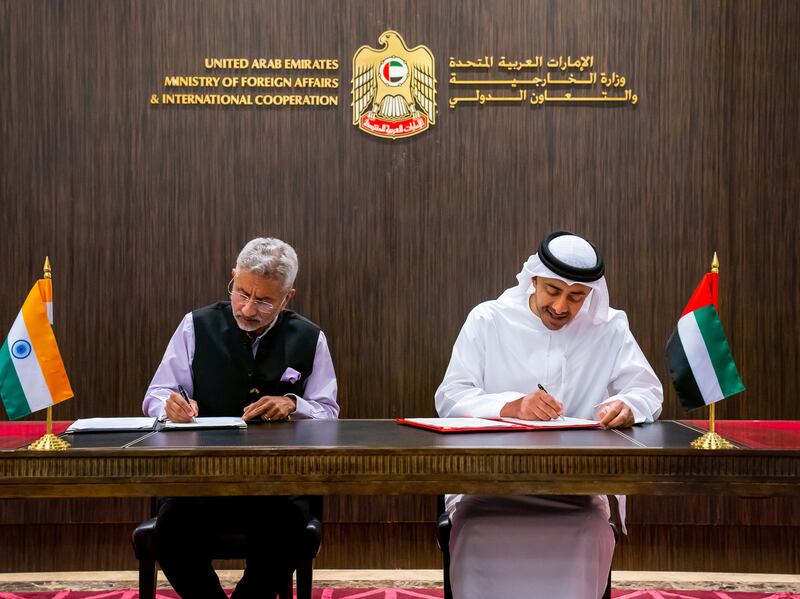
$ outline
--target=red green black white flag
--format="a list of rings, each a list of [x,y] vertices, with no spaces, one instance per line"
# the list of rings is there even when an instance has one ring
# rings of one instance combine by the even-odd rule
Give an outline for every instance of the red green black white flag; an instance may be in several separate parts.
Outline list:
[[[707,273],[698,286],[682,314],[675,331],[669,339],[666,350],[667,361],[673,383],[682,406],[688,410],[708,405],[745,390],[742,383],[716,309],[718,297],[718,273]]]
[[[406,74],[406,69],[404,64],[396,59],[387,61],[383,64],[383,77],[387,82],[396,83],[402,80]]]

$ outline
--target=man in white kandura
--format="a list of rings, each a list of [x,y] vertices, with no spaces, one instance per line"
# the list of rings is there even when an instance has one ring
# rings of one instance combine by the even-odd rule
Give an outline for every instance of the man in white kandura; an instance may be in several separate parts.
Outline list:
[[[238,416],[256,423],[300,418],[333,419],[338,418],[337,383],[326,337],[317,325],[287,308],[295,293],[294,283],[298,268],[297,254],[289,244],[275,238],[256,238],[247,243],[238,256],[228,287],[229,302],[219,302],[187,313],[172,337],[143,401],[143,412],[149,416],[169,418],[173,422],[189,422],[196,416]],[[246,568],[231,597],[235,599],[274,597],[286,584],[297,564],[300,540],[312,506],[308,497],[235,496],[231,497],[180,497],[167,499],[160,508],[154,532],[159,564],[175,590],[184,599],[227,599],[210,560],[215,548],[207,546],[208,530],[235,531],[246,538]]]
[[[606,427],[617,428],[656,420],[664,397],[662,387],[631,333],[625,313],[610,308],[602,257],[593,245],[572,233],[556,232],[547,237],[517,276],[518,285],[504,292],[498,299],[482,303],[471,311],[455,343],[447,371],[435,397],[439,417],[512,417],[530,420],[549,420],[562,416],[601,420]],[[590,599],[601,597],[606,587],[615,542],[609,522],[610,510],[605,496],[537,496],[497,497],[450,495],[445,502],[453,523],[450,540],[452,589],[455,599],[483,599],[504,597]]]

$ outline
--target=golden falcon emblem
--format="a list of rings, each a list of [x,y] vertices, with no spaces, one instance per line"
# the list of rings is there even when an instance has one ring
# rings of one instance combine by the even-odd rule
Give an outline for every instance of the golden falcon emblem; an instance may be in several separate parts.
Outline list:
[[[415,135],[426,130],[435,123],[436,101],[436,83],[434,57],[429,48],[420,45],[410,50],[401,36],[390,29],[379,36],[378,41],[382,48],[376,49],[365,45],[358,49],[353,57],[352,96],[353,123],[366,133],[380,137],[395,139]]]

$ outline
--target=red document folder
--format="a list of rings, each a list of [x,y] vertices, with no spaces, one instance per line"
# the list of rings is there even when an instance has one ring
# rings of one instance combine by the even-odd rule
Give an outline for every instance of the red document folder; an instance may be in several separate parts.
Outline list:
[[[598,422],[574,418],[568,418],[544,422],[540,421],[521,421],[516,419],[462,418],[400,418],[395,420],[399,424],[403,424],[431,430],[442,433],[461,433],[490,431],[495,432],[518,431],[553,430],[580,428],[599,428],[603,426]]]

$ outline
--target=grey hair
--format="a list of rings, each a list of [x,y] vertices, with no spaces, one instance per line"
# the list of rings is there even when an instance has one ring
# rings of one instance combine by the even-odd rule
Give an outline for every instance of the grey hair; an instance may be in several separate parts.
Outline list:
[[[282,281],[285,289],[289,289],[293,286],[298,270],[298,259],[295,251],[288,243],[276,238],[255,238],[248,242],[239,253],[236,263],[236,271],[242,270],[254,273],[261,276]]]

